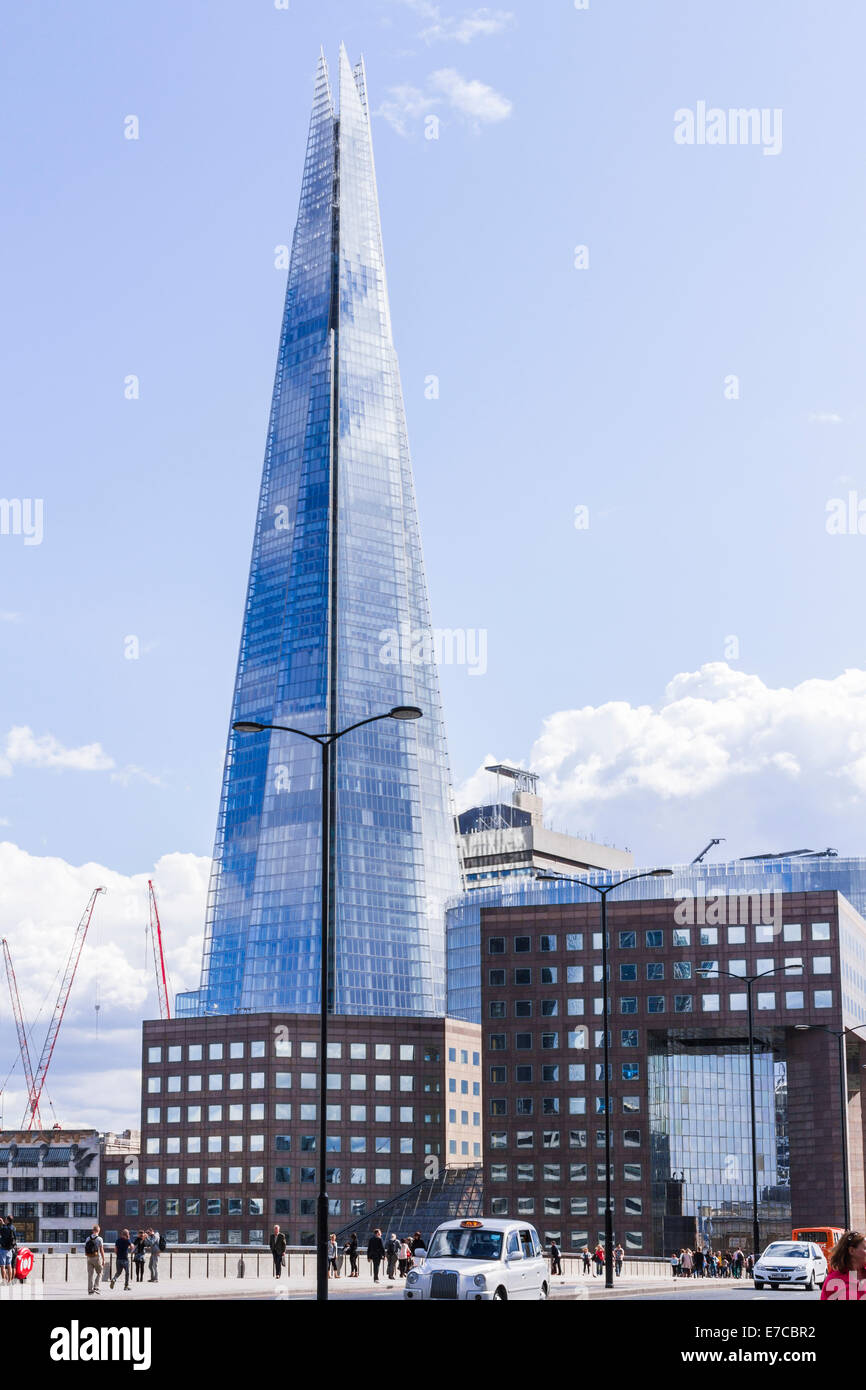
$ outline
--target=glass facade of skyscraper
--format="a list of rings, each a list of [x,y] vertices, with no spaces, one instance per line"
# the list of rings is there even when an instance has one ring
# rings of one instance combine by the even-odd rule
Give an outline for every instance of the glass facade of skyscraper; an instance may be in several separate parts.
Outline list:
[[[335,745],[334,800],[336,887],[332,926],[333,1003],[337,1013],[430,1015],[444,1012],[444,901],[460,888],[447,755],[435,663],[416,658],[430,624],[399,371],[392,340],[363,64],[352,67],[342,47],[339,62],[339,113],[335,110],[324,56],[320,59],[287,290],[231,718],[318,732],[342,728],[401,704],[418,705],[424,717],[412,723],[383,720],[349,734]],[[294,734],[271,732],[229,734],[209,896],[200,990],[178,997],[179,1015],[277,1009],[314,1013],[319,1008],[320,938],[321,789],[319,748]]]

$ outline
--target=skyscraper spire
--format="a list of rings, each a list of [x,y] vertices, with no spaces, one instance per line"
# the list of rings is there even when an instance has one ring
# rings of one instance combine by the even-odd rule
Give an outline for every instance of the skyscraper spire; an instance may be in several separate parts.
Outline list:
[[[336,1012],[431,1014],[444,1011],[444,898],[460,889],[449,775],[398,366],[392,340],[363,61],[352,67],[343,45],[339,57],[339,116],[335,113],[324,54],[319,58],[296,229],[294,235],[231,719],[286,724],[312,733],[339,728],[402,703],[419,705],[425,717],[411,725],[385,720],[354,732],[335,746],[336,881],[331,972]],[[207,913],[201,989],[178,999],[178,1013],[273,1009],[317,1012],[320,968],[319,873],[321,849],[318,750],[303,738],[274,732],[229,735]]]

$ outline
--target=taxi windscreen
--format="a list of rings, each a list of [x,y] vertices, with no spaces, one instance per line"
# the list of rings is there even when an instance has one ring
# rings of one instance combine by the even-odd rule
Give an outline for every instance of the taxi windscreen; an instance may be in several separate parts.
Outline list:
[[[488,1230],[447,1229],[438,1231],[434,1236],[428,1254],[428,1258],[461,1258],[479,1260],[500,1260],[503,1232]]]

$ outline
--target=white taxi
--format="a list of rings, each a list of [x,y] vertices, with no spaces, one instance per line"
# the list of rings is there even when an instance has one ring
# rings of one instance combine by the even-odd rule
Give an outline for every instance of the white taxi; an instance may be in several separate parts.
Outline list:
[[[790,1240],[771,1243],[759,1258],[753,1270],[754,1287],[761,1290],[766,1283],[773,1289],[796,1283],[802,1284],[807,1292],[823,1285],[828,1272],[827,1261],[821,1249],[811,1242]]]
[[[548,1268],[536,1230],[526,1223],[482,1218],[449,1221],[439,1226],[433,1236],[423,1265],[410,1271],[405,1279],[404,1298],[408,1300],[476,1301],[538,1300],[548,1298],[550,1281]]]

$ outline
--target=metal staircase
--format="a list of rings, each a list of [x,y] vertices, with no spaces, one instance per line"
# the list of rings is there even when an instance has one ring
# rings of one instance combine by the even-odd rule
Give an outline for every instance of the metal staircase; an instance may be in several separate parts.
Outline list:
[[[336,1233],[340,1246],[355,1232],[363,1252],[374,1229],[379,1228],[385,1241],[391,1233],[407,1238],[420,1231],[426,1244],[440,1223],[460,1218],[478,1217],[483,1213],[482,1167],[468,1166],[464,1167],[447,1167],[435,1178],[425,1180],[381,1203],[371,1212],[343,1227]]]

